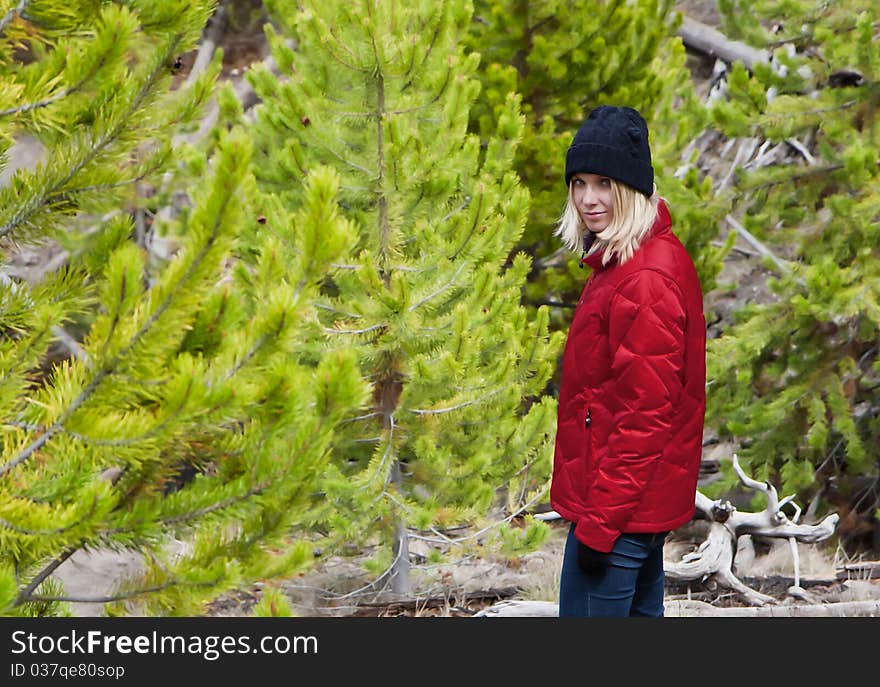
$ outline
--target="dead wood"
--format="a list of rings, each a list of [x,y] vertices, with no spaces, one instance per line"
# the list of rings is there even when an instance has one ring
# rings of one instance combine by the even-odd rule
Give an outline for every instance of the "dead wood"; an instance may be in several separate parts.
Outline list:
[[[222,40],[226,26],[226,6],[224,2],[220,2],[206,26],[191,70],[186,80],[186,85],[192,85],[200,74],[205,70],[212,60],[215,52]]]
[[[485,617],[489,618],[506,617],[558,617],[558,604],[554,602],[544,601],[526,601],[512,600],[510,601],[503,601],[493,605],[476,613],[473,617]]]
[[[734,590],[751,605],[761,606],[776,603],[775,599],[744,584],[733,572],[733,563],[741,536],[748,535],[788,539],[792,545],[795,571],[794,585],[789,588],[789,595],[808,600],[809,595],[800,585],[796,542],[814,543],[831,537],[839,520],[838,514],[831,514],[817,524],[808,525],[799,523],[801,509],[788,496],[780,501],[776,489],[771,484],[752,479],[743,472],[734,453],[733,467],[741,482],[747,487],[764,493],[767,498],[767,507],[758,513],[739,512],[727,501],[717,500],[713,501],[698,491],[695,500],[696,510],[711,523],[706,539],[696,550],[683,556],[679,562],[666,562],[664,568],[667,579],[674,581],[700,581],[713,580],[722,586]],[[789,503],[796,511],[791,519],[781,509]]]
[[[776,574],[769,574],[757,576],[740,575],[742,581],[757,590],[774,595],[783,593],[794,584],[794,578],[788,575]],[[844,587],[846,580],[842,580],[837,577],[811,577],[799,580],[804,587],[821,590],[835,589],[839,590]],[[695,592],[694,587],[690,582],[673,580],[666,578],[666,590],[667,596],[685,595],[689,594],[692,599]]]
[[[733,467],[743,485],[766,494],[767,504],[764,510],[756,513],[740,512],[728,501],[710,499],[697,490],[695,498],[695,508],[700,515],[711,523],[706,538],[697,549],[685,555],[677,562],[665,562],[664,569],[667,580],[674,582],[715,582],[738,593],[747,603],[757,606],[776,603],[776,599],[745,584],[734,573],[734,562],[739,544],[748,539],[747,535],[788,539],[791,545],[795,573],[793,583],[787,590],[790,596],[804,600],[811,600],[811,596],[801,585],[796,542],[815,543],[828,538],[834,533],[839,519],[838,514],[830,514],[817,524],[799,523],[801,508],[788,497],[780,500],[776,490],[771,484],[752,479],[743,472],[734,453]],[[561,518],[554,510],[536,515],[536,519],[548,521]],[[796,511],[790,519],[781,509],[789,503]]]
[[[842,566],[836,571],[836,579],[841,580],[847,580],[852,579],[861,580],[880,579],[880,561],[863,561],[855,563],[849,563]]]
[[[665,604],[667,617],[788,617],[880,617],[880,600],[838,602],[823,604],[794,604],[773,606],[727,607],[717,607],[703,601],[673,600]]]
[[[762,256],[768,258],[779,270],[784,275],[789,275],[791,272],[791,267],[786,262],[779,258],[768,248],[752,234],[739,222],[731,215],[729,214],[724,218],[750,246]],[[799,280],[801,284],[804,280]]]
[[[404,612],[416,613],[428,609],[445,608],[466,603],[499,601],[510,598],[521,591],[516,587],[504,587],[495,589],[481,590],[458,594],[452,593],[446,595],[421,598],[404,599],[387,602],[359,602],[353,615],[358,616],[392,615]]]
[[[684,15],[682,23],[677,32],[685,46],[709,57],[718,58],[728,63],[740,62],[751,71],[755,64],[769,62],[770,56],[768,51],[757,49],[738,41],[732,40],[716,29]]]
[[[846,617],[880,617],[880,600],[838,602],[823,604],[794,604],[775,606],[720,607],[702,601],[686,600],[666,600],[665,605],[665,617]],[[558,617],[558,603],[542,601],[513,601],[500,602],[475,614],[474,617],[488,618],[511,617]]]

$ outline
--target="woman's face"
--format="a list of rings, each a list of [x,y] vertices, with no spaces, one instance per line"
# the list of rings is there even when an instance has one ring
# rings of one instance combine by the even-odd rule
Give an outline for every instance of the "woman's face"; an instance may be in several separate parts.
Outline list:
[[[607,228],[614,218],[613,195],[612,183],[610,178],[591,173],[577,173],[572,178],[572,197],[574,204],[587,228],[597,234]]]

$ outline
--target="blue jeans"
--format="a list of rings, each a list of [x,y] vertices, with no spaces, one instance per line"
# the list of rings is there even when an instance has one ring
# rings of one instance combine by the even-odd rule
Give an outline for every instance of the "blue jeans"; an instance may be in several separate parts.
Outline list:
[[[622,617],[635,616],[662,617],[664,613],[664,591],[663,546],[667,532],[641,534],[621,534],[615,542],[609,557],[609,564],[600,572],[593,574],[584,573],[578,564],[577,541],[574,535],[575,525],[572,523],[565,546],[560,583],[559,616],[598,617]]]

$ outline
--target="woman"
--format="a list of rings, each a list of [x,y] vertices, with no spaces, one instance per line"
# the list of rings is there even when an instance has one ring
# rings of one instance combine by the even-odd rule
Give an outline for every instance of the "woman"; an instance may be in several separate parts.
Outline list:
[[[583,249],[581,263],[592,268],[571,323],[563,358],[550,505],[571,524],[563,558],[560,591],[560,616],[663,616],[663,542],[668,532],[688,522],[694,513],[705,409],[705,325],[700,284],[692,261],[673,231],[666,204],[656,195],[647,128],[643,117],[631,107],[600,106],[591,112],[575,136],[565,158],[565,181],[569,188],[568,200],[556,233],[572,250]]]

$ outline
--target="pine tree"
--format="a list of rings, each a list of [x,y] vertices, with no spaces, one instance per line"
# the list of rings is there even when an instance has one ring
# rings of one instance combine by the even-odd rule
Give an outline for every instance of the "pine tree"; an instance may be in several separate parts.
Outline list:
[[[314,490],[337,422],[362,402],[366,391],[351,355],[335,350],[303,366],[290,357],[328,263],[343,256],[347,225],[336,212],[338,180],[330,170],[316,170],[307,182],[297,214],[257,198],[250,166],[251,145],[240,129],[221,123],[204,146],[186,145],[171,138],[195,122],[219,72],[220,58],[188,87],[171,89],[177,57],[195,44],[211,10],[211,3],[44,1],[6,3],[0,21],[0,77],[3,81],[2,138],[7,145],[28,132],[42,143],[45,155],[36,169],[19,168],[0,192],[0,218],[6,258],[0,292],[0,399],[3,421],[3,454],[0,460],[0,612],[11,615],[69,614],[68,598],[51,574],[76,552],[100,548],[143,554],[146,575],[109,595],[121,602],[107,612],[125,613],[124,600],[137,599],[139,613],[194,614],[213,596],[241,581],[287,573],[312,559],[312,547],[295,530]],[[32,281],[16,277],[13,260],[18,247],[53,243],[64,248],[64,266]],[[143,203],[165,203],[173,194],[178,216],[156,217],[151,233],[176,247],[164,258],[136,240],[134,216]],[[69,355],[52,355],[54,340],[68,341]],[[156,187],[150,200],[134,191],[140,183]],[[236,114],[229,91],[220,98],[227,113]],[[285,229],[270,235],[260,233],[262,223]]]
[[[357,350],[362,372],[372,385],[371,402],[334,446],[334,461],[324,480],[324,513],[318,524],[337,542],[357,546],[385,542],[369,566],[398,593],[409,586],[408,540],[412,534],[438,544],[433,553],[457,539],[448,528],[484,523],[490,510],[501,507],[506,519],[521,513],[547,493],[556,401],[541,395],[553,368],[560,337],[548,337],[548,313],[543,307],[528,319],[519,298],[531,260],[512,251],[523,230],[529,198],[510,167],[523,124],[515,96],[498,109],[497,134],[484,145],[467,131],[468,117],[478,92],[478,57],[461,48],[472,10],[468,1],[421,2],[305,2],[299,11],[282,1],[268,4],[277,30],[267,32],[282,79],[263,69],[252,72],[252,81],[261,100],[256,127],[258,182],[293,209],[303,203],[303,180],[316,165],[330,165],[341,175],[339,207],[354,224],[349,240],[354,258],[329,275],[318,304],[323,326],[300,354],[305,359],[324,346]],[[524,530],[500,529],[506,547],[537,542],[545,530],[537,522]]]
[[[728,76],[728,96],[713,108],[713,121],[730,137],[749,137],[777,148],[779,163],[750,170],[740,169],[730,198],[734,215],[773,255],[770,301],[746,305],[723,336],[710,344],[710,419],[726,434],[742,442],[748,471],[804,499],[822,498],[845,511],[840,529],[847,547],[878,546],[877,508],[880,477],[878,351],[880,260],[878,255],[880,130],[878,120],[880,55],[878,4],[867,0],[853,0],[839,3],[777,2],[722,2],[728,33],[772,52],[771,64],[755,66],[753,75],[738,67]]]
[[[712,246],[724,208],[714,200],[710,184],[691,163],[689,145],[706,127],[706,114],[693,93],[683,45],[675,35],[680,20],[670,0],[616,0],[600,3],[586,1],[529,3],[518,0],[478,0],[467,45],[481,54],[483,66],[479,72],[484,91],[471,113],[471,129],[484,138],[498,135],[497,122],[511,92],[521,96],[526,123],[522,140],[514,159],[514,167],[533,198],[529,219],[518,248],[535,257],[524,299],[529,306],[552,304],[551,328],[565,330],[584,280],[584,273],[552,234],[565,202],[563,170],[566,148],[589,110],[600,104],[621,104],[640,108],[648,121],[659,193],[668,201],[675,221],[675,230],[695,260],[705,290],[711,290],[725,251]]]

